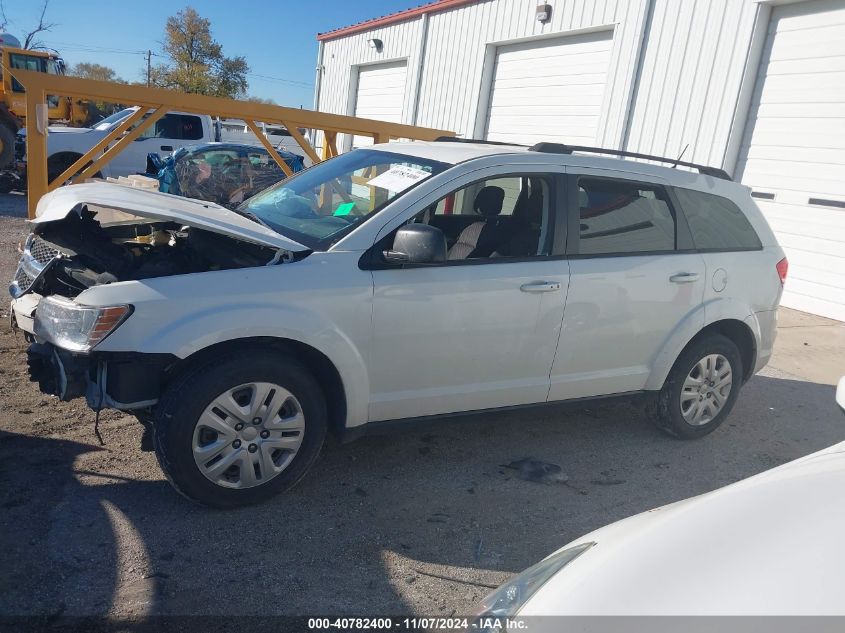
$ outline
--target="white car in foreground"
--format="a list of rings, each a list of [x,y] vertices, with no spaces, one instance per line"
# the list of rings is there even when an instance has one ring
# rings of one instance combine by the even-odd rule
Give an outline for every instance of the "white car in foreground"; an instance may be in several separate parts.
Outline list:
[[[480,618],[505,618],[511,616],[662,616],[671,615],[789,616],[845,615],[845,502],[845,441],[813,454],[720,489],[625,519],[578,538],[487,596],[479,609]],[[837,393],[838,406],[845,412],[845,378],[841,379]],[[796,624],[794,630],[807,630]]]
[[[770,357],[787,261],[748,190],[720,170],[691,164],[698,173],[585,153],[584,149],[544,143],[532,147],[453,141],[393,143],[348,152],[304,171],[249,199],[234,212],[210,203],[108,184],[62,187],[42,197],[12,287],[14,320],[36,340],[30,351],[31,374],[44,391],[68,399],[85,396],[90,407],[132,411],[152,430],[160,465],[177,488],[192,499],[223,507],[259,501],[294,484],[315,460],[327,431],[344,437],[374,423],[592,398],[648,396],[657,426],[676,437],[697,438],[715,430],[729,414],[741,387]]]

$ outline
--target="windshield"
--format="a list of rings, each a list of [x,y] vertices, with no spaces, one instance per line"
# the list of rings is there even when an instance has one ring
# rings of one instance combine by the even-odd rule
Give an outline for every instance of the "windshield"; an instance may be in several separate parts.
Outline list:
[[[388,203],[419,182],[448,168],[448,164],[396,153],[367,149],[357,149],[317,165],[258,194],[241,205],[238,210],[255,216],[274,230],[299,242],[314,250],[324,250],[376,213]]]
[[[135,109],[129,108],[117,112],[101,120],[94,125],[93,129],[101,131],[107,129],[117,122],[120,121],[134,113]]]

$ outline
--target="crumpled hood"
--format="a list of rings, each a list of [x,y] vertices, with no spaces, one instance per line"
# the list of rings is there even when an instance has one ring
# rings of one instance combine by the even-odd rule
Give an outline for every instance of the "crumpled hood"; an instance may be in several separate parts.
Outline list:
[[[61,187],[43,196],[38,203],[35,218],[30,222],[36,225],[63,219],[83,205],[107,208],[142,218],[159,221],[172,221],[265,246],[295,252],[308,251],[307,247],[247,218],[214,203],[187,198],[110,183],[90,183]]]

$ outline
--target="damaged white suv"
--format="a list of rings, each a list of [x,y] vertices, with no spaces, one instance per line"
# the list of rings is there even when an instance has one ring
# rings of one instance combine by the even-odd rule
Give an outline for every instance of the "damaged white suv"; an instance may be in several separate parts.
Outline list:
[[[208,203],[102,183],[63,187],[42,198],[11,290],[14,320],[29,334],[31,374],[45,392],[67,399],[85,396],[90,407],[132,411],[151,431],[159,463],[174,486],[189,498],[221,508],[257,502],[296,483],[314,461],[328,432],[345,438],[374,423],[600,397],[645,395],[658,427],[680,438],[701,437],[716,428],[730,412],[742,384],[768,362],[775,334],[776,311],[786,273],[785,256],[745,187],[733,182],[721,170],[683,163],[699,173],[595,155],[607,151],[540,143],[534,147],[444,141],[387,144],[354,150],[304,171],[245,202],[236,213]]]

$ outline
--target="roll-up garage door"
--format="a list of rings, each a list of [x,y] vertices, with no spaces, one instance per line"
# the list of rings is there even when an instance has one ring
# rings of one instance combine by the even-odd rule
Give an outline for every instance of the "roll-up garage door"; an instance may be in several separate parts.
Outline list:
[[[531,41],[502,46],[497,51],[489,104],[487,139],[492,140],[528,144],[543,141],[595,145],[607,79],[612,41],[611,30],[592,33]]]
[[[845,321],[845,4],[840,0],[816,0],[774,7],[736,174],[749,186],[789,258],[790,270],[782,302],[785,306]]]
[[[398,61],[390,63],[360,67],[358,74],[358,83],[356,97],[355,116],[365,118],[398,123],[402,122],[407,70],[407,65],[405,61]],[[372,138],[356,136],[353,141],[355,148],[372,144]]]

